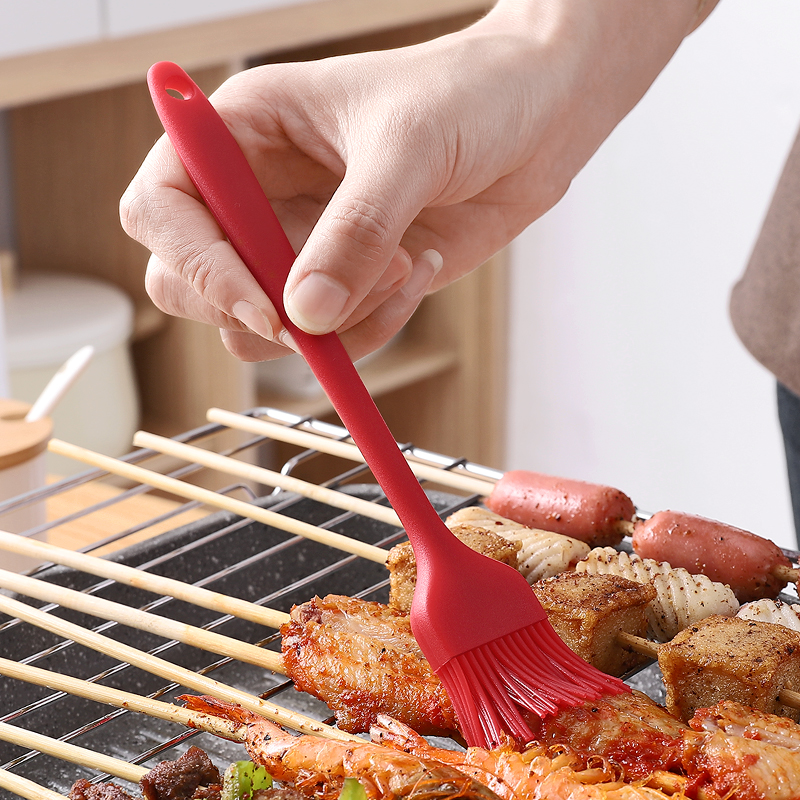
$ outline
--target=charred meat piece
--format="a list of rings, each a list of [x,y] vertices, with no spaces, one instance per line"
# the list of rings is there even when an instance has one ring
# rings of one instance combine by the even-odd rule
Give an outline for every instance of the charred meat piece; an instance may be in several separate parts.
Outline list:
[[[222,777],[206,753],[194,745],[175,761],[165,761],[158,764],[139,781],[145,800],[220,800],[222,785]],[[70,791],[69,800],[136,800],[129,793],[114,784],[109,783],[96,785],[82,779],[74,783]]]
[[[408,541],[391,548],[387,561],[387,566],[390,571],[390,606],[406,613],[410,612],[416,581],[416,563],[411,545]],[[450,527],[451,531],[465,544],[472,549],[489,557],[517,568],[517,553],[520,548],[520,544],[510,542],[501,536],[473,525],[457,524]]]
[[[281,628],[283,662],[297,689],[319,697],[334,711],[339,727],[352,733],[368,731],[380,712],[402,721],[423,735],[446,735],[458,729],[451,702],[413,637],[408,615],[382,604],[329,594],[325,599],[316,598],[292,609],[290,621]]]
[[[764,712],[797,719],[799,711],[778,703],[778,695],[783,688],[800,691],[800,634],[777,625],[732,617],[711,616],[679,633],[671,642],[660,645],[658,658],[667,688],[666,707],[674,714],[686,720],[690,719],[698,709],[713,706],[722,700],[731,700]]]
[[[203,750],[193,746],[176,761],[164,761],[157,765],[139,781],[145,800],[199,800],[199,798],[212,798],[213,795],[203,791],[205,787],[216,786],[218,792],[222,782],[219,772]]]
[[[647,634],[648,623],[647,612],[649,603],[656,597],[656,591],[651,585],[638,583],[616,575],[596,575],[571,572],[534,584],[533,590],[546,612],[550,623],[568,646],[582,658],[605,673],[620,676],[649,659],[617,644],[617,633],[624,632],[643,637]]]
[[[103,784],[93,784],[84,779],[80,779],[72,785],[69,794],[69,800],[135,800],[126,791],[114,784],[105,783]]]

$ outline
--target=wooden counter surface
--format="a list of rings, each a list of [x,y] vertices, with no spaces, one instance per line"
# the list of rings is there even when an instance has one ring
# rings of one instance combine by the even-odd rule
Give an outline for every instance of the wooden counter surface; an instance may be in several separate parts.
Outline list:
[[[90,514],[60,525],[49,532],[48,541],[52,544],[73,550],[77,550],[178,508],[180,504],[174,501],[147,493],[121,500]],[[87,484],[60,493],[47,501],[48,521],[57,520],[93,505],[118,496],[123,490],[108,484],[93,481]],[[206,508],[194,508],[105,546],[91,552],[95,555],[107,554],[204,517],[214,510]]]

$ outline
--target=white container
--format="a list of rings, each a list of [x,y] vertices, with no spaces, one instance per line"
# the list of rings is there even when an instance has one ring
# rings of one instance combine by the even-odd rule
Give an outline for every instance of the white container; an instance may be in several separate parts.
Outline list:
[[[52,422],[48,417],[34,422],[25,422],[25,416],[31,406],[27,403],[13,400],[0,399],[0,504],[44,486],[46,482],[46,446],[52,431]],[[14,510],[0,513],[0,530],[12,533],[23,533],[46,522],[46,507],[43,501],[20,506]],[[0,568],[16,571],[30,570],[38,564],[38,560],[0,550]],[[46,541],[46,533],[35,535],[38,539]]]
[[[115,286],[93,278],[62,273],[23,272],[14,292],[6,297],[6,331],[11,393],[14,398],[33,403],[60,366],[81,347],[91,344],[95,349],[94,358],[59,403],[52,415],[55,437],[107,455],[118,456],[129,452],[138,422],[138,404],[133,370],[128,346],[133,324],[133,306],[127,295]],[[67,475],[86,470],[85,466],[64,457],[47,454],[47,470],[54,475]]]

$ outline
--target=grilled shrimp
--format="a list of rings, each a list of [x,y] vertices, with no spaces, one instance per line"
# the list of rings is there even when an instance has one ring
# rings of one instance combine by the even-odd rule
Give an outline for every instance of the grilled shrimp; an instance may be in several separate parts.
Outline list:
[[[493,791],[454,767],[365,741],[361,743],[349,743],[308,735],[295,736],[264,718],[239,706],[223,702],[207,696],[182,696],[188,708],[246,727],[245,747],[251,759],[266,768],[276,780],[293,783],[302,794],[322,800],[338,798],[346,778],[356,778],[361,782],[370,800],[384,800],[406,798],[410,800],[428,800],[464,798],[468,800],[500,800]]]
[[[427,760],[445,762],[490,787],[503,800],[664,800],[667,796],[660,789],[620,782],[617,770],[604,759],[597,757],[585,761],[567,748],[535,746],[522,753],[513,750],[510,745],[490,750],[471,746],[466,752],[434,748],[415,732],[403,724],[383,715],[379,715],[378,722],[370,731],[373,741],[389,745]],[[677,800],[685,797],[683,791],[686,781],[680,776],[669,773],[668,778],[670,799]],[[654,775],[654,782],[659,783],[659,776]]]

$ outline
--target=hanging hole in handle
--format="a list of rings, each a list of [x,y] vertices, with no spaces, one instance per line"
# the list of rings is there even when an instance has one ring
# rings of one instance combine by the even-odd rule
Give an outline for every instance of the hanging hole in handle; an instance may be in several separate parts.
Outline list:
[[[164,91],[170,96],[179,100],[190,100],[194,95],[195,86],[190,80],[178,75],[171,75],[164,86]]]

